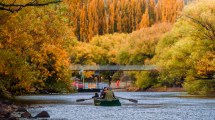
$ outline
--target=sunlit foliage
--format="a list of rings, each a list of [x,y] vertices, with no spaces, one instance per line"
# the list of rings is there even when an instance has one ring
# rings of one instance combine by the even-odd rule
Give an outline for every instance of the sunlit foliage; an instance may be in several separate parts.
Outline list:
[[[132,33],[126,38],[126,42],[123,43],[118,55],[117,56],[117,63],[120,64],[132,64],[136,65],[139,64],[141,65],[146,63],[144,61],[147,59],[152,59],[155,54],[155,48],[159,40],[162,36],[164,33],[168,32],[171,28],[171,24],[165,23],[161,23],[163,24],[159,24],[153,25],[154,26],[148,28],[144,28],[138,31],[136,31]]]
[[[150,64],[150,60],[152,59],[155,54],[155,48],[159,40],[162,36],[163,34],[167,32],[172,28],[171,24],[165,23],[161,23],[163,24],[157,24],[149,28],[145,28],[135,32],[128,34],[119,34],[117,33],[113,34],[109,34],[101,36],[97,36],[92,39],[89,43],[84,43],[80,42],[80,44],[75,47],[76,51],[73,52],[72,63],[83,64],[96,64],[103,65],[109,64],[113,65],[117,64],[126,65],[133,65],[131,64],[137,65]],[[135,75],[134,80],[138,81],[136,83],[138,87],[143,88],[147,88],[153,85],[155,84],[153,82],[157,80],[156,76],[150,76],[155,72],[147,72],[148,74],[143,73],[147,78],[143,78],[141,77],[142,73],[137,72],[131,72],[133,73],[129,73],[128,72],[129,76]],[[112,80],[115,80],[116,75],[119,76],[117,72],[113,77]],[[143,84],[148,81],[152,81],[147,85],[143,85]],[[118,79],[120,79],[120,77],[116,77]],[[150,78],[150,80],[146,79]]]
[[[17,12],[21,10],[26,7],[35,6],[46,6],[50,4],[56,4],[62,2],[61,0],[3,0],[1,1],[0,2],[0,10],[2,10],[7,11],[12,13]]]
[[[126,34],[121,34],[115,33],[117,34],[110,34],[101,36],[97,36],[93,38],[90,42],[90,44],[91,44],[98,47],[98,49],[97,47],[98,52],[103,52],[102,56],[97,56],[100,54],[94,54],[98,57],[96,58],[101,58],[96,61],[99,65],[100,63],[103,64],[116,64],[117,62],[117,58],[116,58],[119,53],[119,51],[123,46],[125,42],[126,44],[126,39],[128,35]],[[102,49],[103,51],[99,50]]]
[[[69,52],[72,45],[74,44],[72,36],[72,29],[68,27],[68,20],[66,15],[65,17],[66,10],[65,6],[52,5],[41,8],[33,8],[29,7],[17,13],[12,14],[6,19],[4,24],[0,28],[1,34],[0,38],[1,64],[0,70],[1,80],[1,84],[8,84],[8,86],[4,86],[10,91],[14,91],[23,92],[17,90],[29,91],[33,88],[37,90],[44,89],[50,89],[58,91],[62,88],[64,89],[66,86],[70,85],[69,80],[70,76],[69,65],[70,65]]]
[[[22,93],[47,89],[55,92],[64,91],[70,89],[70,72],[69,68],[70,64],[111,65],[139,65],[156,64],[160,73],[156,71],[132,72],[126,74],[130,76],[135,80],[135,84],[138,88],[147,89],[154,86],[179,87],[184,86],[190,94],[215,94],[214,84],[215,62],[215,4],[214,0],[204,0],[191,3],[181,12],[184,6],[184,0],[85,0],[65,0],[62,4],[54,5],[49,5],[37,8],[33,7],[26,7],[18,12],[12,14],[8,12],[0,11],[0,72],[0,89],[3,91],[9,91],[13,93]],[[15,4],[26,4],[31,0],[16,0],[15,1],[5,0],[0,2],[4,4],[8,3]],[[113,78],[114,80],[119,79],[122,73],[116,72]],[[94,72],[84,72],[85,77],[91,77]],[[48,0],[41,0],[42,4]],[[108,78],[111,73],[106,73]],[[201,81],[206,79],[210,81]],[[172,23],[174,26],[172,30]]]
[[[153,86],[157,84],[157,80],[158,74],[156,71],[144,71],[140,72],[136,72],[135,75],[136,80],[135,83],[138,88],[145,89],[145,90],[152,87]]]
[[[186,81],[185,86],[188,91],[192,90],[194,95],[196,92],[192,89],[195,85],[195,89],[197,89],[203,85],[196,85],[199,84],[203,84],[208,82],[204,82],[194,81],[200,79],[208,79],[212,80],[215,72],[215,62],[214,64],[215,55],[214,57],[215,36],[214,32],[215,28],[215,1],[211,0],[204,0],[202,1],[198,1],[186,7],[182,14],[181,18],[175,23],[173,30],[165,35],[163,39],[159,41],[158,45],[156,49],[157,56],[156,56],[155,60],[157,64],[161,69],[161,73],[160,77],[163,82],[170,86],[175,86],[173,85],[181,84],[185,79]],[[214,89],[212,90],[210,85],[206,86],[203,86],[211,91],[215,91]],[[200,90],[198,93],[207,93],[209,92],[204,92]]]
[[[78,40],[87,42],[91,40],[94,36],[98,35],[111,34],[116,32],[121,33],[130,33],[134,31],[142,28],[151,26],[156,23],[167,22],[174,23],[179,15],[184,5],[183,0],[127,0],[64,0],[68,4],[70,11],[70,15],[69,13],[70,18],[73,22],[74,32]]]

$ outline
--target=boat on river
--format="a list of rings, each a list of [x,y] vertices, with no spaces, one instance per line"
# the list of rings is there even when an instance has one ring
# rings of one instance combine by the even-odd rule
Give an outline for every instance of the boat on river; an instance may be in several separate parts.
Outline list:
[[[108,100],[96,98],[94,100],[94,105],[97,106],[121,106],[121,104],[119,100],[119,99]]]

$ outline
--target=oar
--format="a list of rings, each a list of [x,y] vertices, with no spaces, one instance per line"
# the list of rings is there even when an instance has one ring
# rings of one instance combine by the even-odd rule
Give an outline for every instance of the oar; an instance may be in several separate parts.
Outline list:
[[[129,99],[120,97],[116,97],[118,98],[128,100],[131,102],[138,103],[138,100],[133,99]]]
[[[87,100],[93,99],[94,98],[89,98],[87,99],[77,99],[76,102],[81,102]]]

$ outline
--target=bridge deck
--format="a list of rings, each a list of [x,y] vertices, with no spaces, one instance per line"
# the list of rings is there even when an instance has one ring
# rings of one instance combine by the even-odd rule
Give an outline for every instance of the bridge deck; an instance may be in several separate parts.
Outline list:
[[[140,71],[155,70],[156,68],[156,66],[152,65],[71,65],[70,68],[72,71],[78,71],[82,70],[87,71]]]

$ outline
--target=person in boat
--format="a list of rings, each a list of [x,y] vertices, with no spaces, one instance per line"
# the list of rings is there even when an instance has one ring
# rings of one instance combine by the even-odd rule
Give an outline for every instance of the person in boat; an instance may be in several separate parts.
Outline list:
[[[107,87],[104,87],[100,95],[100,98],[103,99],[104,99],[105,95],[105,91],[107,90]]]
[[[111,100],[116,99],[113,91],[111,90],[109,89],[111,88],[106,88],[106,91],[103,92],[105,92],[104,97],[105,100]]]
[[[96,92],[94,96],[91,98],[99,98],[99,94]]]

